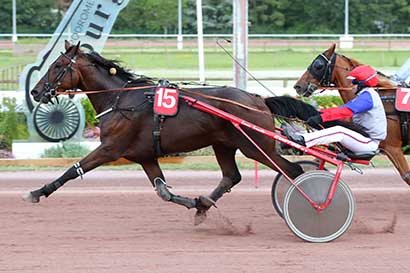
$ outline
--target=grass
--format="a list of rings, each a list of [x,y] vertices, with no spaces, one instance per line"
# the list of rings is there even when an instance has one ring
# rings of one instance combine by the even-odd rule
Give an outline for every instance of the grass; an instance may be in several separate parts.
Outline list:
[[[29,56],[17,56],[12,54],[12,52],[8,51],[0,51],[0,70],[11,67],[21,65],[32,63],[33,63],[37,57],[28,55]]]
[[[142,53],[137,53],[121,52],[119,49],[118,53],[102,53],[107,58],[120,60],[124,66],[128,67],[137,71],[160,69],[173,69],[194,70],[198,70],[198,58],[196,52],[183,52],[171,53],[167,52],[159,53],[146,52]],[[249,52],[248,59],[248,67],[251,71],[260,70],[302,69],[305,69],[317,55],[320,52],[296,52],[284,50],[286,51],[264,52]],[[397,68],[401,66],[408,57],[408,52],[398,51],[370,51],[366,52],[349,52],[348,56],[359,60],[376,68]],[[232,70],[232,61],[229,56],[222,52],[207,52],[205,56],[205,62],[206,70]]]
[[[216,162],[211,162],[208,160],[202,160],[204,161],[199,163],[197,159],[195,162],[185,162],[177,164],[172,164],[168,163],[160,165],[163,170],[200,170],[219,171],[220,169]],[[9,172],[26,171],[62,171],[66,170],[70,166],[62,167],[46,167],[24,166],[0,166],[0,172],[11,171]],[[102,166],[97,169],[99,170],[129,170],[142,171],[141,165],[135,164],[129,164],[131,165],[109,166]],[[386,156],[376,156],[372,161],[375,168],[393,168],[392,163],[388,160]],[[237,163],[240,170],[254,170],[254,162],[251,160],[237,160]],[[359,165],[355,164],[358,168],[363,169],[373,168],[373,166]],[[268,170],[269,168],[259,163],[259,170]],[[292,157],[288,160],[295,161],[303,159],[297,157]],[[313,160],[313,157],[303,157],[304,160]],[[334,169],[334,166],[330,165],[325,166],[330,170]],[[345,166],[344,171],[350,171],[349,167]]]
[[[121,61],[125,67],[138,71],[151,70],[159,69],[160,70],[198,70],[198,64],[197,50],[195,46],[187,46],[181,51],[176,50],[174,46],[166,45],[162,46],[158,45],[151,46],[148,44],[143,46],[117,46],[107,47],[102,51],[103,56],[109,59],[117,59]],[[293,49],[286,47],[250,46],[248,56],[249,70],[260,70],[305,69],[318,53],[322,52],[326,48],[310,47],[294,47]],[[368,48],[359,47],[352,50],[345,50],[337,49],[337,52],[356,59],[379,69],[386,68],[397,68],[401,66],[409,56],[407,51],[379,49],[377,48],[368,49]],[[232,71],[232,61],[229,56],[213,43],[209,43],[205,49],[205,60],[206,70],[221,70]],[[13,55],[13,51],[4,49],[0,51],[0,70],[18,64],[25,64],[32,63],[36,60],[36,55]],[[18,43],[21,46],[33,44],[44,44],[49,40],[35,39],[20,39]],[[225,46],[230,50],[230,44]]]

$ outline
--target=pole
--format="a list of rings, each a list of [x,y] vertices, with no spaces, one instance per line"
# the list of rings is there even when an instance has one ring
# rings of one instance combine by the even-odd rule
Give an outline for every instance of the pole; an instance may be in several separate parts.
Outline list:
[[[18,38],[17,34],[16,19],[16,0],[13,0],[12,3],[12,41],[13,43],[17,42]]]
[[[178,29],[177,44],[177,48],[178,50],[182,50],[183,48],[183,44],[182,27],[182,0],[178,0]]]
[[[202,0],[198,0],[196,1],[197,5],[197,25],[198,45],[198,53],[199,73],[199,81],[203,83],[205,82],[205,71],[204,50],[203,35],[202,14]]]
[[[340,37],[340,45],[339,43],[340,48],[344,48],[349,49],[353,48],[353,37],[351,36],[349,36],[349,0],[345,0],[345,8],[344,27],[344,35]]]
[[[241,66],[247,68],[248,42],[248,0],[233,0],[233,35],[234,57],[239,63],[234,62],[233,66],[234,74],[234,81],[235,87],[243,90],[247,90],[247,82],[248,78],[245,70],[241,68]]]
[[[259,187],[259,181],[258,166],[258,161],[255,160],[254,163],[254,187],[257,188]]]
[[[344,20],[345,18],[344,27],[344,35],[347,36],[348,36],[349,32],[349,0],[345,0],[345,16]]]

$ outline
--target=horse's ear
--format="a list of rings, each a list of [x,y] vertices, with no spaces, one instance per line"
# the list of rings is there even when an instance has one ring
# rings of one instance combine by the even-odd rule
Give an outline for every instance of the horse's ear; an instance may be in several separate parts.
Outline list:
[[[334,51],[335,52],[336,45],[334,42],[329,48],[327,51],[329,54],[329,56],[333,55]]]
[[[78,54],[78,52],[80,48],[80,40],[77,44],[77,46],[76,44],[73,50],[74,55]]]
[[[71,43],[69,41],[65,40],[65,48],[66,52],[71,46]]]
[[[324,55],[329,58],[334,54],[336,45],[334,42],[327,50],[323,52]]]

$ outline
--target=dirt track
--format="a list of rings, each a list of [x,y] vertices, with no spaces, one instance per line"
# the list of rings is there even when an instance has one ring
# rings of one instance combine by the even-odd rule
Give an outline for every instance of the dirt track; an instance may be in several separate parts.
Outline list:
[[[410,266],[410,188],[404,184],[393,170],[367,170],[363,176],[345,169],[343,180],[353,189],[357,207],[353,224],[345,234],[334,242],[323,244],[304,243],[293,235],[282,219],[275,214],[270,201],[270,188],[274,173],[264,171],[260,173],[260,188],[254,189],[252,172],[243,172],[243,181],[237,188],[218,202],[218,209],[211,209],[207,222],[197,228],[192,225],[194,212],[162,201],[156,196],[144,174],[137,171],[95,171],[86,175],[84,181],[76,180],[39,204],[24,203],[20,198],[23,192],[36,188],[56,177],[61,172],[44,172],[0,173],[0,272],[38,272],[45,273],[68,272],[72,273],[85,272],[165,272],[169,273],[242,272],[410,272]],[[190,172],[168,171],[166,175],[174,193],[195,196],[210,192],[220,178],[219,172]]]

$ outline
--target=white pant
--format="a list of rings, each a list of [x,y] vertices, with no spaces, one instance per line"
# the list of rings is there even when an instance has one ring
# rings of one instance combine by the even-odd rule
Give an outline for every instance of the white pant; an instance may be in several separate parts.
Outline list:
[[[342,126],[334,126],[326,129],[314,131],[314,132],[302,134],[304,138],[307,147],[309,147],[337,142],[341,143],[345,147],[353,152],[363,152],[376,151],[379,145],[379,141],[373,140],[362,135],[361,134]]]

